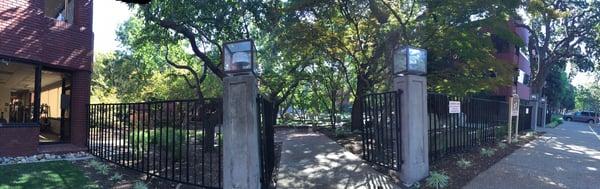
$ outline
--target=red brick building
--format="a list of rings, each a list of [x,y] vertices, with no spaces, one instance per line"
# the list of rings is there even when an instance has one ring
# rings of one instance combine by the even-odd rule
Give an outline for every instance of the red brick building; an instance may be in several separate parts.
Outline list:
[[[0,156],[9,156],[28,155],[47,152],[73,151],[85,149],[87,136],[86,119],[86,105],[89,101],[92,63],[93,59],[92,0],[0,0]]]
[[[528,57],[524,48],[520,48],[514,44],[511,44],[503,40],[494,40],[496,47],[498,51],[496,55],[497,58],[505,61],[515,66],[515,72],[518,72],[518,75],[516,85],[502,87],[496,90],[496,95],[507,96],[511,95],[515,90],[521,99],[529,100],[531,93],[530,84],[531,70],[530,63]],[[515,23],[521,21],[515,20],[508,23],[511,30],[518,36],[523,40],[525,47],[529,42],[529,38],[530,34],[528,30],[519,27],[515,27]]]

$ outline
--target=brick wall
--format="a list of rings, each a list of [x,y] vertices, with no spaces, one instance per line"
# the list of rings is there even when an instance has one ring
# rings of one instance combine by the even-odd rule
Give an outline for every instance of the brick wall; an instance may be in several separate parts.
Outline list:
[[[75,0],[75,12],[73,24],[68,24],[63,21],[59,21],[45,16],[43,10],[45,0],[0,0],[0,55],[33,60],[46,63],[55,67],[73,70],[84,70],[91,71],[91,64],[93,60],[92,5],[92,0]]]
[[[38,145],[38,141],[39,127],[35,126],[28,126],[24,127],[23,126],[19,127],[0,127],[0,156],[19,156],[32,155],[37,153]]]
[[[506,61],[508,63],[515,65],[526,73],[531,75],[531,70],[530,63],[527,59],[529,57],[525,57],[520,53],[516,53],[516,47],[512,46],[505,52],[496,54],[496,58],[500,60]],[[528,45],[530,33],[526,29],[515,27],[515,23],[521,22],[517,20],[513,20],[508,23],[510,28],[515,34],[521,38],[526,46]],[[521,83],[518,83],[516,87],[517,94],[519,95],[520,99],[526,99],[528,100],[531,94],[531,88],[528,86]],[[495,90],[495,94],[498,95],[508,96],[512,94],[513,89],[516,86],[512,85],[501,87]]]
[[[82,147],[86,147],[87,135],[87,110],[85,105],[89,103],[90,95],[90,87],[91,73],[86,71],[74,72],[73,77],[72,89],[71,104],[71,143],[77,146]]]
[[[91,76],[93,56],[93,40],[92,25],[93,5],[92,0],[75,0],[74,19],[72,24],[46,17],[43,11],[45,0],[0,0],[0,57],[7,57],[19,60],[40,63],[44,66],[59,68],[69,70],[73,75],[72,79],[71,114],[71,143],[77,146],[85,147],[87,138],[86,119],[86,105],[89,101]],[[10,128],[0,127],[0,156],[8,156],[32,154],[37,152],[39,127]]]

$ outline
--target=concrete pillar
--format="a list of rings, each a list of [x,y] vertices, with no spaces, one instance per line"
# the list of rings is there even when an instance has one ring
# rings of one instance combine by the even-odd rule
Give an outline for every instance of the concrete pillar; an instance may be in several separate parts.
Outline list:
[[[542,118],[541,116],[542,122],[541,127],[544,128],[546,127],[547,111],[547,101],[545,101],[541,103],[542,111]]]
[[[429,125],[428,121],[427,102],[427,85],[425,76],[406,75],[394,78],[394,89],[403,91],[401,98],[401,126],[402,156],[403,162],[401,169],[400,177],[404,184],[411,185],[429,175],[428,138],[428,129]]]
[[[223,102],[223,189],[230,189],[241,188],[239,189],[261,188],[260,176],[259,137],[259,129],[257,117],[257,97],[258,91],[256,78],[251,75],[242,75],[240,76],[225,77],[223,80],[224,87]]]
[[[538,120],[538,114],[539,102],[539,98],[534,98],[536,99],[531,99],[533,100],[533,104],[531,114],[532,112],[531,119],[531,127],[533,131],[535,131],[537,130]]]
[[[507,141],[510,145],[512,142],[512,134],[513,112],[512,114],[513,106],[513,101],[514,97],[513,96],[509,96],[507,97],[508,107],[508,121],[507,130],[508,128],[507,135]]]

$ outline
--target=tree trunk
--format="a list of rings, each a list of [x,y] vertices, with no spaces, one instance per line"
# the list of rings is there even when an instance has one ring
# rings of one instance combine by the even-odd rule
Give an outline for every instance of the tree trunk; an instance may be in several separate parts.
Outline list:
[[[359,74],[357,81],[356,94],[355,99],[352,106],[351,119],[351,129],[352,131],[357,130],[361,130],[362,128],[362,117],[363,101],[362,97],[366,94],[367,90],[367,86],[366,77],[364,77],[364,74]]]
[[[336,121],[337,123],[336,116],[336,92],[332,92],[330,98],[331,102],[330,117],[330,121],[334,130],[336,129]]]
[[[203,129],[203,144],[204,144],[203,148],[210,152],[214,147],[215,135],[215,127],[219,119],[220,114],[219,109],[222,107],[214,107],[219,105],[214,102],[205,102],[202,92],[198,92],[197,94],[199,98],[200,121],[201,121]]]
[[[532,94],[541,95],[542,93],[545,81],[550,71],[550,66],[551,68],[552,64],[544,64],[540,66],[540,68],[539,72],[537,76],[532,82],[531,88]]]
[[[273,117],[272,118],[273,125],[277,125],[277,118],[279,114],[279,107],[280,107],[282,102],[278,102],[277,100],[277,102],[273,104],[273,110],[274,112],[272,114]]]

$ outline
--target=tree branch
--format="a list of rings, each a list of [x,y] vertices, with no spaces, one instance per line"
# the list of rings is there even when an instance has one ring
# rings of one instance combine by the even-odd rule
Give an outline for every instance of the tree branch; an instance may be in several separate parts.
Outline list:
[[[155,16],[151,14],[149,9],[146,5],[145,15],[145,19],[156,23],[160,26],[164,28],[171,29],[187,38],[190,44],[195,55],[201,59],[207,67],[211,69],[211,71],[221,79],[225,76],[224,72],[220,69],[217,66],[207,55],[199,50],[195,34],[191,30],[184,26],[176,23],[170,20],[160,19],[156,18]]]

